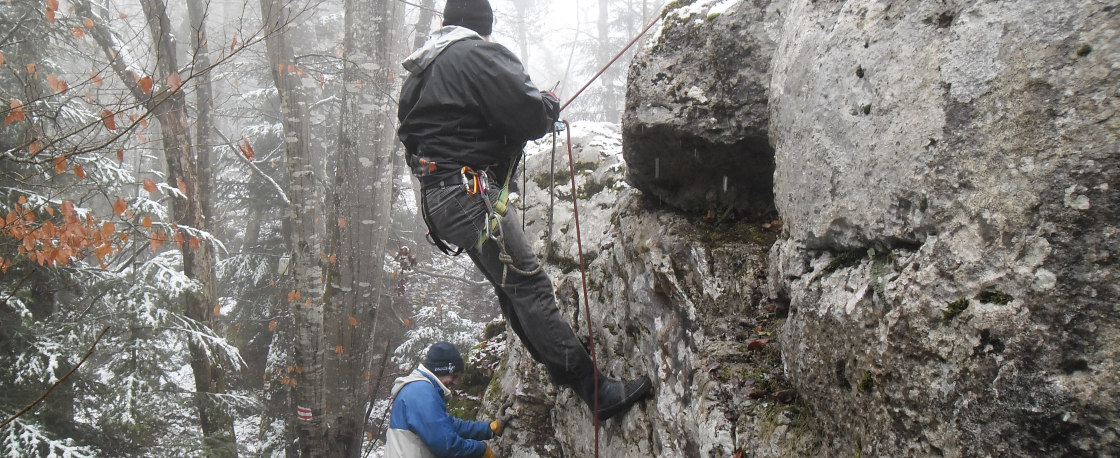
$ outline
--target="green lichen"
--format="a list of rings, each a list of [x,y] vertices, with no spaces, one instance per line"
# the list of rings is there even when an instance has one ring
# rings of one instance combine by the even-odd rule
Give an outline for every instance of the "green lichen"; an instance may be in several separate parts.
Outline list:
[[[488,340],[505,332],[506,328],[506,321],[502,320],[489,323],[485,326],[483,340]]]
[[[965,298],[961,298],[952,302],[947,302],[947,309],[942,311],[942,320],[943,324],[947,324],[954,318],[968,308],[969,304],[969,300]]]
[[[662,11],[667,12],[693,4],[697,0],[674,0],[664,7]]]
[[[540,189],[549,189],[551,183],[553,187],[570,184],[571,174],[568,169],[558,169],[552,174],[542,174],[532,179]]]
[[[987,303],[999,305],[1005,305],[1011,302],[1014,298],[1010,295],[997,291],[993,291],[991,292],[983,292],[977,299],[982,303]]]
[[[824,269],[824,273],[832,272],[841,268],[850,267],[858,263],[863,259],[865,252],[858,250],[842,252],[834,256]]]
[[[862,392],[866,393],[870,393],[875,387],[875,383],[870,372],[866,372],[863,376],[858,383],[858,389]]]

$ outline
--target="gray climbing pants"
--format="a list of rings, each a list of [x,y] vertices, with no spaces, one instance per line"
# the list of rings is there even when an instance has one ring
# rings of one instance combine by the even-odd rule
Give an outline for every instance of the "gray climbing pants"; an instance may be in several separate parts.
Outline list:
[[[486,228],[486,207],[480,195],[469,195],[460,183],[432,183],[424,186],[422,191],[428,207],[428,221],[434,230],[445,242],[465,249],[478,268],[494,286],[503,315],[534,359],[543,364],[557,386],[578,383],[593,372],[593,364],[586,350],[577,338],[574,331],[561,314],[556,301],[551,280],[543,270],[529,276],[521,275],[511,269],[504,269],[505,265],[499,258],[500,248],[495,240],[488,240],[478,249],[474,248]],[[518,269],[527,272],[537,269],[539,263],[520,226],[520,220],[512,206],[508,206],[507,214],[501,218],[501,223],[506,251]],[[489,198],[492,203],[497,201],[501,190],[492,180],[489,187]]]

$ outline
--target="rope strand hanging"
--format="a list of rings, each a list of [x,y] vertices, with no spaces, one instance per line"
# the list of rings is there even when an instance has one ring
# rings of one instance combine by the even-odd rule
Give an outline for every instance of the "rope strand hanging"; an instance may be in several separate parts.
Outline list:
[[[573,206],[573,214],[575,225],[583,294],[584,309],[587,325],[589,344],[589,350],[593,364],[596,369],[593,373],[593,381],[594,387],[592,413],[594,428],[594,457],[599,458],[600,427],[599,410],[599,375],[597,359],[595,348],[593,326],[590,310],[586,270],[582,245],[577,198],[577,189],[575,179],[576,174],[571,139],[571,125],[565,118],[563,122],[567,135],[567,144],[571,182],[571,191]],[[586,89],[661,19],[658,15],[612,59],[582,87],[560,108],[560,113],[571,104]],[[550,181],[554,181],[554,177],[550,177]]]

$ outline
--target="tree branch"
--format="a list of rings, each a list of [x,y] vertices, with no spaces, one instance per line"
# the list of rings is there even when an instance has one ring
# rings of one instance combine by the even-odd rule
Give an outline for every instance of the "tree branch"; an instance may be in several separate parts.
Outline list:
[[[413,272],[414,272],[433,277],[449,279],[460,281],[466,283],[470,285],[478,286],[482,286],[489,285],[489,281],[475,281],[465,278],[448,275],[429,272],[417,269],[414,269]]]
[[[291,205],[290,201],[283,189],[278,183],[265,173],[252,161],[242,155],[239,150],[220,130],[215,127],[213,131],[227,143],[225,144],[234,151],[234,155],[245,161],[256,173],[255,175],[259,175],[273,186],[280,197],[286,205]]]
[[[42,401],[57,387],[78,369],[91,355],[100,341],[110,328],[108,325],[98,336],[84,357],[66,374],[49,388],[38,398],[33,402],[18,413],[9,418],[0,424],[0,429],[29,411]]]

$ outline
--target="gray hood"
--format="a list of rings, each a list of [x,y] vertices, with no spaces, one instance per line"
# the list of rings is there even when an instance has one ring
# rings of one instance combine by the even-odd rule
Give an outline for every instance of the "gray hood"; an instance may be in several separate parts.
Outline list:
[[[426,369],[422,364],[418,368],[413,371],[407,376],[395,379],[390,398],[394,399],[402,388],[409,383],[421,381],[431,383],[435,379],[435,384],[443,397],[447,397],[451,395],[451,391],[439,380],[439,378]],[[426,373],[431,379],[425,376]]]
[[[424,44],[401,63],[411,74],[418,74],[428,67],[435,59],[441,53],[450,45],[459,41],[471,39],[483,39],[475,31],[461,26],[446,26],[434,32]]]

